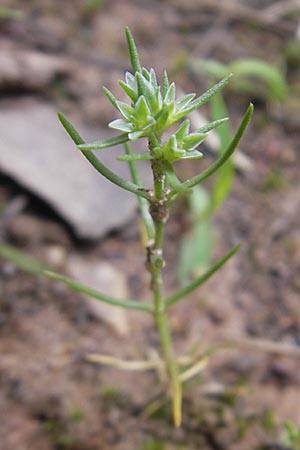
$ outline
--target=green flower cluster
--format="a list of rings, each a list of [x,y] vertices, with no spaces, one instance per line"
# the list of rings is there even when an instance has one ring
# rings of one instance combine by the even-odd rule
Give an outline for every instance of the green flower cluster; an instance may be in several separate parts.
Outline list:
[[[111,121],[109,127],[120,131],[125,134],[128,140],[133,141],[145,137],[149,139],[149,151],[132,157],[130,159],[159,159],[171,162],[180,159],[199,158],[203,154],[196,150],[200,143],[205,139],[207,132],[224,122],[227,118],[215,121],[191,133],[189,132],[190,126],[189,120],[185,120],[178,128],[176,132],[163,143],[161,141],[163,133],[172,125],[206,102],[229,81],[230,74],[202,95],[195,99],[196,94],[190,93],[176,100],[176,91],[174,82],[170,84],[166,73],[164,71],[162,87],[158,83],[154,68],[149,70],[141,67],[134,45],[130,40],[131,36],[127,36],[128,42],[131,47],[132,63],[134,74],[126,71],[125,81],[119,81],[119,84],[129,97],[130,103],[118,101],[110,91],[104,87],[104,93],[121,114],[122,118]],[[125,157],[119,159],[129,159]]]

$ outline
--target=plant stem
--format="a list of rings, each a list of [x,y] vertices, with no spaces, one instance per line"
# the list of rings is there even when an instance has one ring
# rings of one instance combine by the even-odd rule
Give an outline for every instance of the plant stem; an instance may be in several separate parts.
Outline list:
[[[151,276],[151,286],[153,294],[154,317],[159,337],[167,372],[169,376],[171,387],[173,416],[175,425],[179,427],[181,423],[182,395],[182,389],[179,377],[179,371],[174,352],[168,316],[166,310],[166,305],[163,293],[163,285],[162,270],[164,265],[163,252],[163,248],[165,224],[168,216],[167,202],[167,198],[165,190],[165,176],[160,162],[154,159],[152,162],[152,167],[154,182],[154,201],[149,209],[154,223],[155,231],[155,236],[153,244],[148,249],[148,266]]]

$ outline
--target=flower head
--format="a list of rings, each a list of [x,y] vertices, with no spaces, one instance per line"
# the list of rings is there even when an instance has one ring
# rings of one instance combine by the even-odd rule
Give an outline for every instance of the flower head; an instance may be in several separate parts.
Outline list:
[[[182,119],[188,114],[209,100],[213,94],[223,87],[228,81],[230,76],[226,77],[202,95],[195,99],[196,94],[192,93],[177,99],[175,83],[169,83],[167,73],[164,71],[162,86],[158,84],[154,69],[148,70],[140,65],[138,54],[131,34],[127,34],[129,49],[133,72],[126,72],[124,81],[118,82],[129,98],[129,103],[118,101],[108,89],[104,87],[104,92],[123,117],[110,122],[109,127],[117,130],[127,135],[128,140],[133,141],[145,137],[149,139],[150,149],[144,159],[161,159],[172,162],[178,159],[198,158],[203,155],[196,149],[205,138],[208,131],[227,119],[213,122],[206,127],[190,133],[190,122],[186,119],[179,127],[166,141],[162,142],[163,133],[172,125]],[[140,154],[138,159],[143,159]]]

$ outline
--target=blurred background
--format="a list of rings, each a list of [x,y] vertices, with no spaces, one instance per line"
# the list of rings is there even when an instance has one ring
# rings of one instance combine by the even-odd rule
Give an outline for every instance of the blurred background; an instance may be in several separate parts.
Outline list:
[[[299,441],[282,440],[284,420],[289,420],[297,427],[300,423],[300,310],[299,305],[300,233],[299,141],[300,137],[300,0],[184,0],[78,0],[62,2],[58,0],[2,1],[0,8],[0,420],[0,450],[136,450],[261,449],[298,448]],[[151,320],[138,312],[125,312],[75,293],[60,284],[33,275],[38,261],[114,297],[151,299],[137,217],[136,198],[115,188],[90,168],[61,127],[55,112],[63,111],[88,142],[112,135],[106,124],[118,116],[102,91],[103,84],[120,99],[126,100],[117,82],[130,70],[124,28],[129,25],[138,46],[143,66],[154,67],[159,78],[167,68],[169,79],[176,82],[178,96],[191,92],[200,94],[225,75],[233,71],[232,83],[191,118],[194,129],[209,120],[230,116],[231,122],[211,133],[202,150],[205,157],[195,164],[177,164],[178,176],[184,180],[205,167],[226,148],[250,101],[254,103],[256,113],[233,161],[191,197],[176,203],[167,231],[165,280],[167,293],[196,276],[238,242],[244,242],[241,251],[200,290],[173,308],[171,320],[178,354],[213,354],[206,369],[186,386],[183,427],[174,431],[169,406],[156,373],[131,373],[87,361],[86,355],[94,351],[133,361],[157,356],[158,341]],[[123,176],[130,176],[124,163],[115,160],[122,147],[98,152],[99,158]],[[145,183],[151,185],[148,167],[140,164]]]

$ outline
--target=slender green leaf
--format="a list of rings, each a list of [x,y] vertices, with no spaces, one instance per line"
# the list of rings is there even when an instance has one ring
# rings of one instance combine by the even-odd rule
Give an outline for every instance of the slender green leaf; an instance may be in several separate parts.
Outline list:
[[[254,76],[258,79],[262,79],[268,87],[270,94],[273,99],[283,100],[287,97],[288,93],[288,86],[283,76],[279,70],[273,65],[265,61],[259,59],[251,58],[247,58],[243,59],[239,59],[234,61],[229,65],[229,69],[233,71],[235,75],[239,77],[243,76],[245,77]]]
[[[185,116],[194,110],[198,108],[207,102],[212,96],[226,85],[229,81],[232,75],[233,74],[230,74],[224,78],[212,87],[199,97],[191,102],[187,106],[184,110],[179,111],[174,117],[174,121],[179,119]]]
[[[0,19],[19,19],[23,17],[23,12],[19,10],[12,8],[8,7],[0,6]]]
[[[233,72],[236,75],[235,71],[231,70],[229,70],[228,66],[215,60],[211,59],[204,59],[199,58],[201,59],[194,59],[189,62],[189,68],[195,73],[203,73],[207,75],[211,76],[215,78],[222,78],[226,76],[229,72]]]
[[[128,135],[127,133],[123,133],[119,135],[99,141],[96,141],[91,143],[87,143],[78,145],[78,148],[82,151],[88,151],[100,149],[104,149],[110,147],[124,143],[128,141],[129,141]],[[123,119],[119,119],[117,120],[121,120]]]
[[[191,102],[193,103],[189,106],[192,107],[197,108],[203,105],[204,104],[221,89],[227,84],[232,76],[232,74],[229,74],[226,76],[221,80],[196,99]]]
[[[188,134],[190,125],[190,121],[188,119],[183,122],[182,123],[179,127],[175,133],[175,134],[177,141],[181,142],[184,137],[184,136]]]
[[[130,72],[127,71],[125,75],[125,78],[127,85],[135,91],[136,91],[137,87],[136,79],[134,75]]]
[[[138,72],[136,73],[136,77],[138,88],[139,98],[137,102],[137,104],[142,97],[154,112],[157,108],[157,100],[156,91],[148,80],[146,80],[144,76],[140,73]],[[149,112],[150,114],[150,109]]]
[[[75,291],[80,292],[96,299],[115,306],[119,306],[125,308],[130,309],[143,310],[141,311],[151,312],[152,310],[151,306],[141,302],[133,300],[123,300],[108,296],[100,292],[82,284],[79,282],[68,277],[48,270],[45,270],[41,273],[46,277],[53,280],[58,281],[66,285]]]
[[[269,98],[277,100],[284,100],[288,94],[289,88],[284,76],[280,70],[275,66],[263,60],[254,58],[242,58],[231,61],[227,66],[215,60],[207,59],[199,59],[193,60],[188,64],[194,73],[203,73],[214,77],[215,78],[223,77],[229,72],[233,72],[235,76],[232,84],[232,88],[240,92],[257,93],[257,81],[263,81],[267,89],[266,93]]]
[[[210,216],[209,218],[204,218],[193,225],[191,230],[183,236],[179,246],[177,265],[177,271],[179,280],[181,285],[190,281],[206,270],[209,266],[212,258],[213,246],[213,224]],[[193,195],[194,191],[193,189],[191,196]]]
[[[128,121],[123,119],[116,119],[111,122],[110,122],[108,126],[113,129],[127,133],[128,133],[132,131],[132,127],[131,122]],[[124,143],[123,141],[122,143]],[[103,148],[105,148],[104,146]]]
[[[153,157],[149,152],[145,152],[143,153],[135,153],[128,155],[122,155],[117,157],[116,159],[120,161],[133,161],[148,160],[152,160],[153,158]]]
[[[119,79],[119,84],[123,89],[126,93],[131,99],[134,103],[136,101],[138,96],[136,91],[126,84],[124,81],[120,80]]]
[[[195,186],[188,198],[189,208],[191,219],[191,230],[183,236],[179,246],[177,269],[179,279],[182,284],[188,282],[202,274],[207,270],[211,262],[213,250],[213,231],[212,218],[210,212],[211,199],[208,191],[201,186]]]
[[[146,126],[144,129],[137,131],[129,133],[128,136],[130,140],[130,141],[134,141],[144,136],[146,132],[146,128],[147,130]]]
[[[141,95],[138,100],[135,106],[136,114],[136,115],[140,121],[144,120],[144,124],[148,119],[148,118],[151,114],[148,104],[144,95]]]
[[[197,148],[207,136],[207,135],[203,133],[193,132],[183,138],[183,146],[187,151],[191,151]]]
[[[52,272],[51,268],[37,259],[32,257],[26,253],[12,246],[4,244],[0,244],[0,257],[11,261],[20,269],[32,274],[44,276],[51,279],[59,281],[67,285],[76,291],[81,292],[106,303],[131,309],[136,309],[151,312],[151,306],[145,304],[139,301],[133,300],[122,300],[111,297],[101,293],[63,275]]]
[[[229,117],[224,117],[226,118],[219,119],[205,125],[195,131],[195,132],[206,133],[217,127],[221,125],[230,119],[227,118]]]
[[[234,172],[235,174],[234,165],[231,158],[220,168],[217,174],[212,193],[212,208],[218,207],[226,198],[229,194],[231,190],[234,178]],[[220,147],[219,151],[221,154],[225,151],[233,137],[233,131],[230,122],[226,121],[218,127],[217,131],[220,142]],[[211,102],[212,117],[216,119],[223,116],[226,116],[228,112],[221,93],[217,92],[215,96],[212,97]]]
[[[190,188],[200,183],[210,176],[224,164],[231,156],[234,152],[238,145],[242,137],[251,118],[253,111],[253,106],[254,105],[250,104],[234,137],[230,144],[224,153],[210,166],[205,170],[198,175],[183,183],[185,187]]]
[[[223,99],[221,92],[217,92],[211,99],[211,113],[215,123],[220,121],[217,132],[219,136],[221,148],[221,151],[226,149],[233,137],[233,131],[230,124],[229,120],[222,119],[222,117],[227,116],[228,112]]]
[[[148,70],[144,67],[141,69],[141,71],[145,79],[146,78],[149,82],[150,80],[150,74]]]
[[[164,100],[166,103],[170,104],[174,102],[175,100],[175,93],[176,91],[175,84],[176,83],[172,82],[169,87],[165,95]]]
[[[134,72],[140,72],[142,69],[140,62],[138,53],[137,48],[135,44],[134,39],[128,27],[126,27],[125,30],[128,45],[131,63]]]
[[[186,108],[189,105],[196,95],[195,93],[189,93],[191,94],[187,94],[181,98],[176,101],[176,107],[179,111]]]
[[[109,100],[112,104],[114,107],[118,109],[117,102],[117,100],[115,96],[114,96],[104,85],[102,89],[104,93]]]
[[[84,141],[78,132],[75,128],[68,120],[64,115],[63,113],[59,112],[57,114],[60,121],[62,125],[65,129],[73,141],[77,146],[85,143]]]
[[[164,169],[167,180],[167,181],[172,188],[173,189],[178,193],[185,194],[187,194],[191,191],[182,185],[184,184],[178,179],[176,174],[175,173],[171,163],[170,163],[166,161],[164,163]]]
[[[197,150],[193,150],[195,151],[188,151],[186,155],[181,157],[180,159],[182,160],[195,159],[199,159],[203,157],[203,153]]]
[[[145,198],[150,201],[151,200],[147,191],[147,190],[122,178],[113,172],[100,162],[99,160],[92,152],[88,151],[81,150],[82,153],[95,169],[111,182],[128,191]],[[85,144],[84,140],[81,137],[74,127],[62,113],[58,113],[59,120],[74,142],[77,146]]]
[[[117,101],[117,105],[116,103],[118,109],[124,117],[129,121],[134,113],[134,108],[129,105],[126,103],[119,101]]]
[[[163,99],[164,99],[169,87],[169,83],[168,76],[166,70],[164,70],[163,75],[162,91],[162,95]]]
[[[26,272],[34,274],[40,274],[44,270],[51,268],[37,259],[22,251],[13,246],[6,244],[0,244],[0,256],[4,259],[6,259],[13,262],[17,267]]]
[[[157,88],[158,86],[157,80],[155,72],[153,68],[151,68],[150,71],[150,81],[153,87],[153,88]]]
[[[231,249],[227,254],[220,259],[213,265],[202,275],[188,285],[186,286],[167,298],[165,302],[166,306],[168,307],[181,299],[196,289],[209,279],[215,272],[219,269],[238,251],[242,244],[238,244]]]

